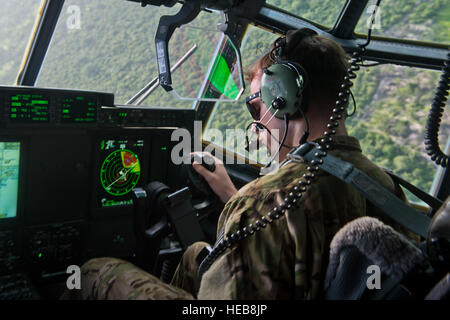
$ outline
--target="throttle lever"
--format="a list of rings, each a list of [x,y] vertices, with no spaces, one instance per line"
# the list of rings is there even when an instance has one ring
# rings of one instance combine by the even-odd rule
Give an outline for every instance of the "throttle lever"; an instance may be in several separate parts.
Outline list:
[[[162,237],[170,233],[170,227],[169,222],[166,216],[164,215],[157,223],[145,231],[145,235],[153,239],[160,237]]]

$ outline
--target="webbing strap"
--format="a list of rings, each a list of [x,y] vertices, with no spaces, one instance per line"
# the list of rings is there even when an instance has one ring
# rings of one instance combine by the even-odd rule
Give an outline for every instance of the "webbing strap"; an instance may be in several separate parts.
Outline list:
[[[429,205],[432,209],[437,210],[442,206],[443,202],[443,201],[432,196],[411,184],[395,174],[391,171],[385,168],[382,169],[392,178],[394,182],[400,185],[408,190],[417,197]]]
[[[352,165],[352,164],[328,154],[324,157],[320,158],[315,155],[323,153],[316,148],[314,144],[308,143],[309,147],[304,145],[291,153],[289,158],[294,160],[299,156],[309,163],[313,160],[317,160],[315,164],[321,169],[351,185],[357,189],[365,198],[382,211],[389,217],[393,219],[408,229],[421,236],[426,238],[428,228],[430,221],[429,217],[411,207],[380,185],[366,174]],[[318,163],[319,159],[323,161]]]

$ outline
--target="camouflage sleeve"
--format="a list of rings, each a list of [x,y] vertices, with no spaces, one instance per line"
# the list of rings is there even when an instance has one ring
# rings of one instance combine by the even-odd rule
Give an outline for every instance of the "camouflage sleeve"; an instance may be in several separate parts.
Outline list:
[[[197,258],[202,250],[210,244],[203,242],[197,242],[189,246],[183,254],[182,258],[175,272],[171,282],[171,285],[182,289],[190,293],[195,297],[198,291],[199,283],[197,275],[199,264]]]
[[[328,260],[329,244],[334,234],[346,223],[366,211],[365,200],[350,186],[329,175],[319,173],[318,181],[309,187],[299,203],[286,211],[285,215],[247,238],[240,241],[229,249],[213,263],[210,269],[203,275],[198,296],[199,299],[311,299],[319,297],[321,290]],[[287,194],[297,184],[305,170],[305,165],[294,164],[285,166],[278,174],[264,177],[249,184],[239,191],[226,206],[219,221],[221,226],[225,226],[225,234],[233,233],[266,215],[274,206],[283,202]]]
[[[215,261],[211,267],[203,276],[198,297],[200,299],[285,299],[298,297],[303,299],[307,290],[306,276],[306,249],[307,245],[306,232],[307,225],[302,207],[288,210],[287,214],[269,225],[233,246]],[[226,234],[232,233],[252,223],[268,212],[277,204],[283,202],[285,195],[286,187],[295,182],[294,177],[299,177],[299,166],[294,170],[284,169],[282,173],[258,179],[244,187],[227,203],[219,221],[219,229],[224,225]],[[304,238],[294,241],[292,233],[297,233]],[[298,230],[293,230],[292,223],[296,224]],[[295,217],[296,221],[292,222],[290,216]],[[297,256],[296,245],[300,251]]]
[[[206,242],[196,242],[186,249],[176,270],[170,285],[163,282],[154,276],[140,269],[134,265],[126,261],[115,258],[98,258],[90,260],[81,267],[81,290],[66,290],[60,299],[119,300],[167,300],[194,299],[198,286],[197,275],[198,265],[197,256],[204,247],[208,245]]]
[[[126,261],[115,258],[96,258],[90,260],[81,267],[81,289],[77,293],[77,298],[81,299],[118,300],[184,300],[193,299],[192,295],[185,291],[165,283],[154,276],[138,268],[134,265]]]

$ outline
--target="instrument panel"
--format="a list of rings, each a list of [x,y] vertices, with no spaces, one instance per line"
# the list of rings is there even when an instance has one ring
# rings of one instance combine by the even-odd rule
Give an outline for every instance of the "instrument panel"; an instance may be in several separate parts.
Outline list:
[[[5,87],[0,87],[0,276],[20,272],[32,273],[40,278],[60,272],[65,273],[66,267],[72,264],[80,265],[92,257],[109,256],[128,258],[133,256],[135,248],[133,209],[131,190],[136,187],[142,187],[151,181],[160,181],[175,189],[181,184],[179,172],[182,168],[170,162],[170,152],[176,142],[171,141],[171,133],[179,127],[187,129],[192,133],[195,116],[194,110],[118,106],[114,106],[114,95],[110,93],[30,87]]]
[[[0,117],[0,125],[7,127],[22,125],[28,126],[32,125],[41,126],[49,125],[54,126],[68,126],[93,125],[97,124],[99,110],[101,106],[114,106],[114,95],[110,93],[105,93],[88,91],[55,89],[47,89],[31,87],[24,87],[4,86],[0,88],[0,104],[2,105]]]

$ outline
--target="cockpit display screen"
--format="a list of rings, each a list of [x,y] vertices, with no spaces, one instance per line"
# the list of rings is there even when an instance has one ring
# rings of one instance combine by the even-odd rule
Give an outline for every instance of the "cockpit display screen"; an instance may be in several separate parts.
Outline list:
[[[61,117],[61,122],[66,123],[88,123],[96,121],[96,103],[95,98],[90,98],[83,96],[75,96],[71,97],[66,97],[62,98]]]
[[[19,179],[20,142],[0,142],[0,219],[13,218],[17,216],[18,193]]]
[[[13,94],[9,96],[8,106],[10,107],[9,118],[11,122],[21,123],[40,122],[49,122],[49,99],[46,95],[38,94],[25,94],[20,93],[16,94]]]
[[[132,199],[131,192],[138,184],[142,179],[142,166],[141,161],[143,160],[144,140],[134,139],[104,139],[100,141],[100,154],[99,187],[100,191],[98,197],[98,205],[102,208],[132,205]]]

